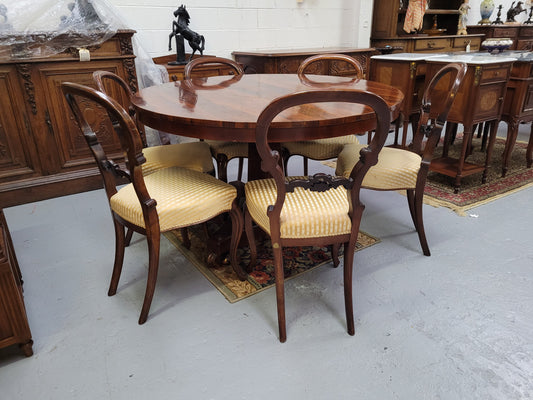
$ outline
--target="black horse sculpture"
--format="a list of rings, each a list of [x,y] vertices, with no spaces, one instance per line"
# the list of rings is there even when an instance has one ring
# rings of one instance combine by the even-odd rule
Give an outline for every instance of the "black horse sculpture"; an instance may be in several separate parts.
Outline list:
[[[526,9],[522,7],[523,2],[522,1],[518,1],[516,6],[514,6],[515,2],[513,1],[510,8],[507,12],[507,22],[516,22],[515,17],[521,13],[523,12],[527,12],[527,10]]]
[[[172,48],[171,45],[172,37],[176,37],[180,35],[188,41],[189,45],[193,51],[190,57],[189,61],[192,60],[194,54],[197,50],[202,56],[205,45],[205,41],[204,36],[197,33],[191,30],[188,26],[190,21],[190,17],[184,5],[181,5],[178,9],[173,12],[174,16],[178,19],[173,21],[172,26],[172,32],[169,36],[169,52]]]

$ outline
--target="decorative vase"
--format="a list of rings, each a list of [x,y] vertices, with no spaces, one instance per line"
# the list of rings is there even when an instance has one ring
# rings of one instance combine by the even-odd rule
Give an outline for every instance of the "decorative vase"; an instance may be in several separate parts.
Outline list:
[[[480,5],[481,22],[480,20],[477,24],[489,24],[491,23],[489,19],[492,14],[494,10],[495,5],[493,0],[483,0]]]

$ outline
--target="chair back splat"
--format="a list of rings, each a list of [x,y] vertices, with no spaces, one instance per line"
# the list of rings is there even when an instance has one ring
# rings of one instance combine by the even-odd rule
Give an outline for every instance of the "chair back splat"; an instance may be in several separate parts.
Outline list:
[[[299,155],[303,157],[303,174],[308,176],[308,159],[325,160],[335,158],[341,152],[344,145],[350,143],[359,143],[356,135],[348,134],[347,135],[324,139],[318,139],[306,141],[286,142],[282,144],[282,154],[285,167],[287,169],[290,156]],[[297,71],[300,78],[304,83],[312,79],[310,75],[309,77],[305,74],[320,74],[324,70],[328,70],[331,68],[323,68],[324,63],[329,63],[334,62],[336,66],[346,64],[354,69],[351,73],[353,80],[362,79],[365,75],[362,67],[358,60],[350,56],[342,54],[321,54],[308,57],[301,63]],[[343,73],[348,72],[343,69]]]
[[[112,215],[115,231],[115,255],[114,266],[108,294],[112,296],[116,293],[121,273],[126,244],[125,227],[146,236],[148,245],[148,276],[143,304],[138,324],[143,324],[147,319],[155,288],[159,262],[160,233],[183,228],[205,222],[222,213],[229,212],[233,224],[230,254],[230,262],[240,278],[245,279],[246,275],[237,262],[237,247],[241,234],[243,222],[242,214],[237,203],[237,188],[220,181],[208,174],[184,167],[176,166],[161,168],[148,174],[142,168],[146,162],[141,136],[134,121],[126,110],[114,99],[101,92],[80,84],[65,82],[61,87],[77,123],[89,146],[102,176]],[[126,167],[122,167],[107,157],[100,139],[112,134],[113,130],[118,137],[126,160]],[[130,183],[120,187],[117,186],[117,178],[128,178]]]
[[[227,182],[227,167],[230,160],[236,158],[238,159],[238,171],[237,180],[241,182],[244,165],[244,159],[248,157],[248,144],[244,143],[212,140],[204,141],[209,145],[212,155],[216,162],[219,179]],[[184,75],[185,79],[189,79],[194,78],[199,69],[206,64],[215,64],[232,68],[230,75],[244,75],[244,70],[240,64],[230,59],[211,56],[195,58],[187,64],[184,69]]]
[[[273,178],[251,181],[245,184],[246,203],[245,226],[251,250],[251,267],[257,258],[252,224],[252,220],[271,237],[274,256],[276,291],[278,310],[279,336],[281,343],[286,340],[283,261],[282,250],[283,246],[299,246],[303,245],[332,246],[334,251],[344,244],[344,290],[346,314],[349,334],[354,335],[354,327],[352,297],[352,269],[356,242],[364,206],[361,202],[359,196],[362,181],[369,168],[377,163],[379,153],[386,139],[390,122],[390,110],[382,98],[372,93],[348,89],[324,89],[292,94],[276,99],[262,111],[257,121],[256,134],[256,146],[262,162],[262,170],[270,174]],[[362,104],[373,109],[376,116],[376,132],[371,143],[360,152],[360,158],[347,178],[333,177],[323,174],[318,174],[311,177],[287,177],[279,162],[280,154],[270,148],[268,136],[275,124],[274,118],[284,110],[299,105],[325,102],[344,102]],[[333,254],[334,264],[338,264],[338,258]]]

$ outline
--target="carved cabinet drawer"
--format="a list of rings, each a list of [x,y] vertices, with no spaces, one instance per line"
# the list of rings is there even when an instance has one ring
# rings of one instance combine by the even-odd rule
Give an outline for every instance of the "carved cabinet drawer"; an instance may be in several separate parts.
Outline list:
[[[516,49],[519,50],[524,50],[529,51],[533,50],[533,39],[527,39],[525,40],[518,40],[516,44]]]
[[[498,27],[493,29],[493,37],[500,38],[509,38],[513,39],[518,36],[518,30],[513,28]]]
[[[470,44],[470,50],[473,51],[478,51],[480,47],[481,39],[478,37],[471,38],[465,37],[456,37],[452,39],[452,46],[454,51],[461,50],[465,50],[468,44]]]
[[[480,81],[481,83],[501,81],[508,81],[508,76],[510,71],[508,67],[500,68],[484,67],[486,68],[476,67],[481,69],[481,76]]]
[[[520,28],[520,29],[518,37],[529,37],[529,38],[533,37],[533,27],[529,26],[526,27],[524,26]]]
[[[447,49],[450,47],[450,43],[449,39],[445,38],[427,38],[429,39],[416,40],[415,45],[415,51],[437,51]]]

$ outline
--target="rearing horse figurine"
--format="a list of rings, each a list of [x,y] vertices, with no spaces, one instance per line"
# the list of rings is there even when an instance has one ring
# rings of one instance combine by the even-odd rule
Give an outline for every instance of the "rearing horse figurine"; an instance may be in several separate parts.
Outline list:
[[[191,30],[188,26],[190,21],[190,17],[184,5],[181,5],[178,9],[174,11],[174,15],[177,19],[177,21],[173,21],[172,26],[172,32],[169,36],[169,52],[172,48],[171,45],[172,37],[176,37],[180,35],[188,41],[189,45],[193,51],[190,57],[189,61],[192,60],[193,56],[197,50],[202,56],[205,45],[205,41],[204,36],[197,33]]]

